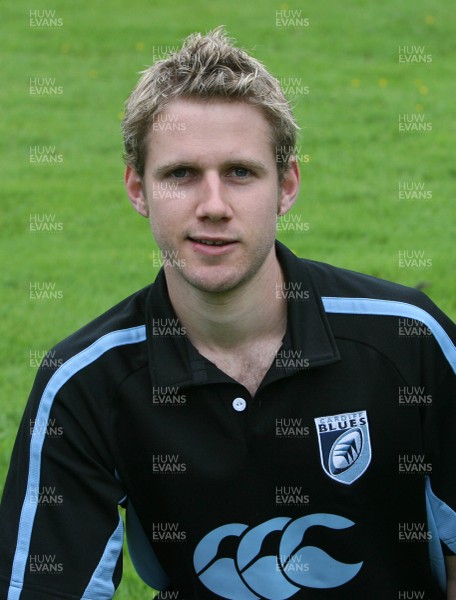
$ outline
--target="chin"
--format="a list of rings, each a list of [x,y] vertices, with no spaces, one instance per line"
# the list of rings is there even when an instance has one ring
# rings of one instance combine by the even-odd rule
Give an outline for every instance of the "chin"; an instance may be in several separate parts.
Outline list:
[[[244,283],[244,281],[249,278],[244,276],[238,271],[223,276],[219,273],[214,276],[205,276],[181,272],[184,278],[187,282],[189,284],[200,291],[210,293],[223,293],[231,291],[237,288]]]
[[[237,288],[243,282],[233,281],[198,281],[190,281],[194,288],[195,288],[202,292],[213,293],[224,293],[229,292]]]

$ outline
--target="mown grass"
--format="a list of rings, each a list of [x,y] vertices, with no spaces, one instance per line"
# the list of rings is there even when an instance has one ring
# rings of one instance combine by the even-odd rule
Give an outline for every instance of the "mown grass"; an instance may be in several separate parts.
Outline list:
[[[150,282],[157,273],[151,262],[154,245],[146,222],[134,215],[123,192],[120,128],[123,102],[136,81],[138,72],[151,62],[155,47],[177,46],[186,34],[224,24],[231,35],[263,61],[279,79],[295,78],[310,91],[294,99],[296,114],[301,126],[300,153],[310,155],[310,161],[302,165],[302,192],[293,213],[306,228],[283,231],[278,236],[298,254],[411,285],[420,285],[451,317],[456,315],[456,283],[454,277],[454,158],[455,36],[451,0],[403,2],[397,0],[339,3],[322,0],[293,4],[274,2],[249,3],[196,0],[192,3],[136,0],[126,4],[119,0],[42,3],[38,5],[20,0],[3,7],[2,68],[0,140],[3,155],[1,252],[3,257],[0,355],[2,363],[0,427],[0,483],[4,480],[15,433],[36,370],[30,366],[30,352],[46,349],[124,297]],[[115,598],[134,600],[151,598],[151,591],[140,583],[127,559],[124,581]],[[61,301],[30,301],[29,282],[51,282],[64,293]],[[33,77],[53,77],[64,93],[50,97],[30,96],[29,83]],[[398,117],[403,114],[423,114],[432,125],[432,132],[399,132]],[[30,164],[30,146],[54,146],[64,162],[53,165]],[[58,233],[32,233],[29,228],[30,214],[52,215],[64,228]],[[433,198],[407,201],[398,199],[398,182],[422,182]],[[54,10],[63,27],[30,29],[29,10]],[[433,62],[425,64],[399,64],[398,46],[422,46]],[[276,27],[276,10],[302,10],[301,18],[309,18],[309,27]],[[433,265],[425,268],[400,268],[399,251],[421,252]]]

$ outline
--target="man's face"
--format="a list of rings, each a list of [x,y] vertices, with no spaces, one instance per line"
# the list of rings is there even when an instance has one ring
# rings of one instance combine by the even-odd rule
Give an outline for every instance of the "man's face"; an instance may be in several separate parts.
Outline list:
[[[127,167],[126,184],[130,199],[138,212],[149,217],[152,232],[163,256],[167,278],[180,278],[193,287],[209,292],[223,292],[235,288],[255,276],[273,257],[278,214],[284,214],[292,206],[298,190],[299,174],[295,163],[289,170],[282,185],[279,186],[275,155],[270,138],[268,124],[260,109],[242,102],[204,101],[179,99],[171,102],[168,108],[155,119],[147,138],[147,158],[142,182],[131,167]]]

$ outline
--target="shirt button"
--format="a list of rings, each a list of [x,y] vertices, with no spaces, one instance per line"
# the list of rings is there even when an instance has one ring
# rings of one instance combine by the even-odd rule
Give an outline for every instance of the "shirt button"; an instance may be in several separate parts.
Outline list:
[[[242,398],[238,397],[233,400],[232,405],[234,409],[235,410],[239,412],[244,411],[247,405],[246,401]]]

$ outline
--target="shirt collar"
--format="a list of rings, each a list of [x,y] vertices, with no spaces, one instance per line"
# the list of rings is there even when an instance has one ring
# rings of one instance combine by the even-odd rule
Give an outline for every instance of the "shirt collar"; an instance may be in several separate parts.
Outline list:
[[[283,269],[285,281],[284,288],[275,291],[287,299],[288,320],[287,331],[280,352],[283,358],[279,367],[271,368],[262,384],[293,374],[303,368],[313,368],[333,363],[340,359],[338,349],[322,304],[320,295],[306,265],[306,261],[297,257],[281,243],[277,241],[276,246],[277,257]],[[146,305],[146,326],[151,380],[153,387],[161,388],[172,387],[180,387],[227,381],[233,383],[232,379],[223,373],[212,363],[203,357],[190,342],[173,309],[168,294],[165,275],[162,268],[150,289]],[[299,357],[299,361],[290,360],[290,357]]]
[[[284,245],[276,240],[276,250],[278,259],[283,269],[285,284],[282,292],[287,299],[288,319],[287,334],[284,341],[288,338],[291,348],[298,352],[308,360],[309,368],[330,364],[340,359],[336,343],[321,300],[321,295],[315,282],[311,276],[306,260],[297,257]]]

